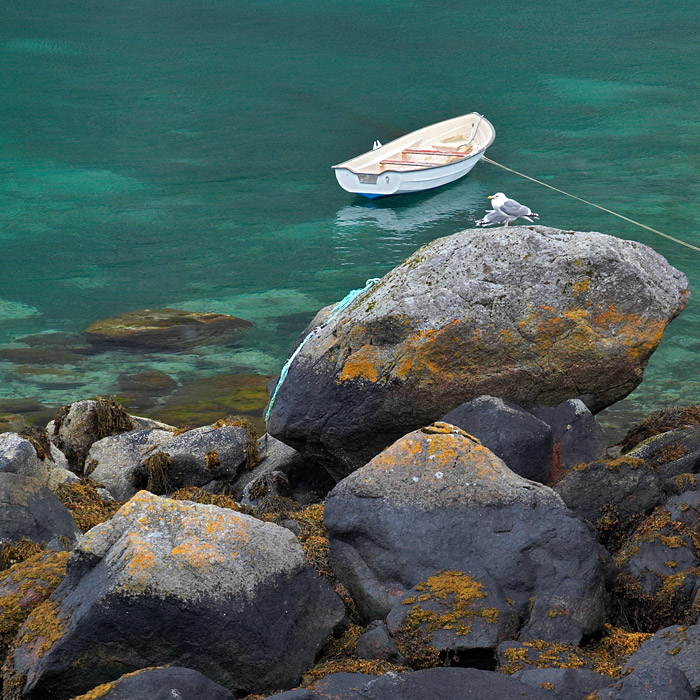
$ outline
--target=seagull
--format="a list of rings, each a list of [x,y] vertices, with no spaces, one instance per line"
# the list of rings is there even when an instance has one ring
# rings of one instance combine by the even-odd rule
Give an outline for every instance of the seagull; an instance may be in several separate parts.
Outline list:
[[[532,223],[533,223],[533,218],[538,219],[539,215],[535,213],[529,208],[512,199],[509,199],[503,192],[498,192],[488,197],[491,201],[493,210],[497,212],[505,218],[504,226],[508,226],[513,221],[519,218],[523,218]]]
[[[482,219],[475,222],[477,227],[486,227],[498,224],[502,224],[507,225],[508,221],[508,217],[494,209],[486,210],[486,215]]]

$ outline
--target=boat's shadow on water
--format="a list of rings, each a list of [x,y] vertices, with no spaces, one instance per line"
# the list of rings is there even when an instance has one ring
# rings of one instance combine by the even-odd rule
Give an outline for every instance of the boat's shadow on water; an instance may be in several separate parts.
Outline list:
[[[455,219],[454,231],[472,227],[475,221],[483,216],[483,208],[489,205],[485,185],[473,180],[469,182],[454,182],[437,189],[420,193],[396,195],[369,200],[361,196],[354,197],[351,204],[346,205],[339,209],[335,218],[335,230],[339,233],[358,227],[372,225],[381,231],[391,234],[408,234],[414,232],[422,232],[435,225]],[[441,229],[436,235],[445,235]]]

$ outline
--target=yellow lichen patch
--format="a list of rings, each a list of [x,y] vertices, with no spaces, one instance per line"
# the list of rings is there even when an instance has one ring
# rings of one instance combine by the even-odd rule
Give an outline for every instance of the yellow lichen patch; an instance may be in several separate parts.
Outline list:
[[[338,380],[340,382],[351,380],[366,380],[374,383],[378,381],[380,374],[378,353],[375,347],[370,345],[363,345],[360,349],[350,355],[345,362],[342,370],[339,375]]]
[[[656,464],[663,464],[680,459],[690,453],[690,449],[679,443],[673,443],[660,450],[659,452],[655,457]]]
[[[58,605],[50,600],[46,600],[41,605],[37,606],[27,619],[14,646],[29,646],[34,654],[41,657],[60,639],[64,631],[64,625],[58,614]]]
[[[590,660],[586,656],[581,649],[572,645],[550,643],[543,640],[534,640],[525,642],[518,646],[509,648],[504,651],[505,662],[501,666],[500,670],[505,673],[512,674],[529,667],[542,668],[580,668],[590,664]]]
[[[335,673],[358,673],[370,675],[382,675],[386,673],[402,673],[411,670],[405,667],[396,665],[386,661],[360,659],[355,657],[325,661],[317,664],[302,676],[301,687],[307,688],[328,675]]]
[[[202,568],[224,563],[224,559],[210,544],[195,537],[191,537],[182,542],[171,550],[171,556],[195,568]]]
[[[604,630],[604,635],[600,641],[585,650],[591,660],[595,671],[601,674],[615,678],[619,677],[623,666],[627,661],[652,634],[648,633],[630,632],[606,623]]]
[[[208,468],[212,469],[221,465],[221,462],[217,451],[213,450],[207,452],[205,456],[205,462]]]
[[[588,291],[590,282],[589,278],[583,278],[585,279],[575,281],[573,285],[574,294],[579,294]]]
[[[135,533],[127,533],[126,538],[127,539],[130,558],[127,570],[131,577],[139,581],[144,581],[148,573],[156,564],[156,558],[149,544],[141,537]]]
[[[499,613],[498,608],[487,608],[481,606],[476,602],[488,596],[488,592],[480,582],[461,571],[441,571],[414,588],[420,595],[411,597],[414,602],[406,603],[414,606],[407,614],[394,637],[399,649],[411,664],[412,668],[424,668],[435,665],[439,660],[439,654],[432,644],[432,634],[437,630],[453,630],[458,637],[470,634],[475,619],[482,619],[488,624],[498,623]],[[443,612],[437,612],[436,607]]]

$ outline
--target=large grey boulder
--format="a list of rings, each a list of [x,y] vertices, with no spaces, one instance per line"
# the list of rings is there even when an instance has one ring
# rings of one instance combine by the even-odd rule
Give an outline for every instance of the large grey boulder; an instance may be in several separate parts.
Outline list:
[[[95,481],[104,485],[117,501],[126,501],[137,493],[135,474],[145,458],[150,454],[163,449],[174,437],[169,431],[153,429],[141,429],[103,438],[92,444],[86,458],[86,471]]]
[[[669,322],[683,310],[689,298],[687,278],[658,254],[642,244],[597,233],[583,233],[533,226],[493,230],[471,229],[428,243],[330,319],[327,311],[317,316],[311,327],[327,321],[298,352],[273,404],[268,427],[270,434],[306,454],[334,458],[337,479],[359,467],[400,436],[481,395],[495,395],[525,408],[556,405],[567,399],[580,398],[594,413],[625,397],[641,382],[643,371]]]
[[[609,687],[600,689],[594,697],[599,700],[695,700],[697,696],[686,676],[679,668],[662,664],[640,671],[633,671]]]
[[[250,435],[244,427],[210,425],[187,431],[174,436],[170,431],[155,429],[139,430],[105,438],[93,444],[86,458],[86,470],[94,480],[104,485],[116,500],[126,501],[142,488],[158,494],[170,493],[180,488],[192,486],[201,487],[213,481],[231,482],[239,471],[246,465]]]
[[[345,614],[341,600],[308,564],[300,544],[289,530],[227,509],[164,498],[142,491],[123,506],[109,521],[91,529],[79,541],[69,560],[66,577],[49,600],[53,630],[37,655],[37,610],[30,616],[18,636],[6,682],[18,684],[23,699],[68,698],[134,670],[168,664],[196,669],[212,680],[242,695],[291,687],[311,664],[325,639]]]
[[[578,643],[584,633],[593,633],[604,621],[602,569],[598,548],[590,527],[575,516],[551,489],[513,474],[494,454],[454,426],[438,423],[405,436],[336,486],[326,500],[324,520],[329,534],[331,564],[340,581],[349,589],[365,621],[384,617],[409,589],[440,570],[483,570],[498,584],[520,618],[527,622],[520,639],[544,638],[554,641]]]
[[[5,472],[0,472],[0,544],[17,542],[22,539],[28,539],[55,549],[66,549],[71,547],[80,533],[69,511],[41,481],[23,475]]]

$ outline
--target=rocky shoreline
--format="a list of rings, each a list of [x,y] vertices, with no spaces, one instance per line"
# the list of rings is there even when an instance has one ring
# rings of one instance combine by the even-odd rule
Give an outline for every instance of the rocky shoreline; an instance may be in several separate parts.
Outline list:
[[[340,311],[322,310],[300,338],[306,338],[277,393],[265,433],[243,416],[224,417],[191,429],[132,415],[112,399],[83,400],[60,408],[47,427],[0,433],[0,634],[3,700],[181,698],[313,700],[395,699],[682,700],[698,697],[700,633],[700,407],[661,410],[630,431],[619,445],[607,445],[595,414],[633,391],[665,328],[683,309],[689,297],[686,277],[646,246],[600,234],[568,232],[536,226],[497,231],[464,231],[425,246]]]

